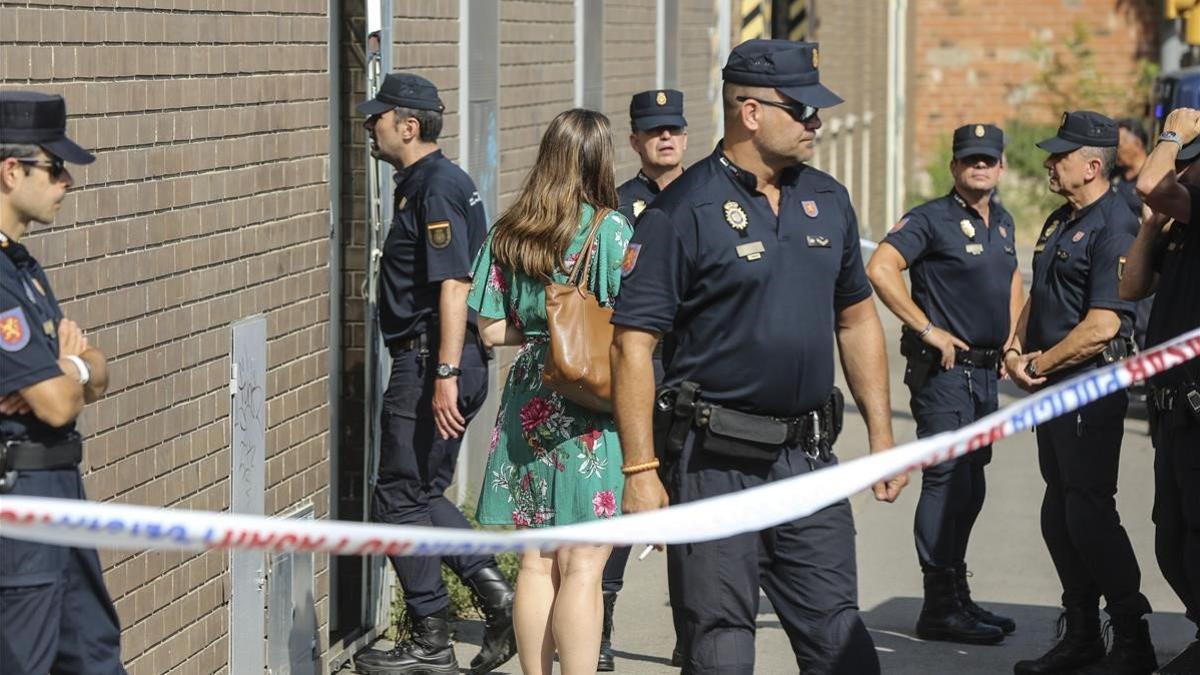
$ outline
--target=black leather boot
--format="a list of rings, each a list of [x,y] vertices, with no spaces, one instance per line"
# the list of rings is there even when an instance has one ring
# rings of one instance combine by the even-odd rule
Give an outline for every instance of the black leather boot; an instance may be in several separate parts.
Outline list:
[[[1078,671],[1082,675],[1149,675],[1157,670],[1158,665],[1147,622],[1140,616],[1113,616],[1109,623],[1113,630],[1113,638],[1111,650],[1101,659],[1088,667]]]
[[[973,601],[967,579],[969,574],[965,565],[961,565],[956,570],[956,587],[959,600],[965,610],[979,621],[983,623],[999,627],[1006,635],[1014,632],[1016,628],[1015,621],[1011,618],[995,614],[981,607]]]
[[[1053,673],[1071,672],[1077,669],[1088,666],[1104,657],[1105,649],[1100,629],[1098,608],[1067,608],[1059,620],[1057,636],[1061,638],[1047,653],[1036,659],[1024,660],[1015,664],[1014,671],[1016,675],[1039,675]]]
[[[615,660],[611,644],[611,640],[613,629],[613,613],[617,594],[613,592],[604,592],[603,597],[603,615],[602,634],[597,668],[597,672],[615,672]]]
[[[466,580],[474,592],[477,603],[485,618],[485,628],[480,652],[472,659],[469,671],[470,675],[481,675],[492,671],[513,657],[516,652],[516,644],[512,612],[514,592],[507,579],[497,567],[485,567]]]
[[[413,620],[411,639],[399,643],[390,651],[368,650],[356,655],[354,662],[357,672],[367,675],[425,675],[458,673],[458,666],[450,639],[446,611],[437,614]]]
[[[924,572],[924,603],[916,627],[916,634],[920,639],[976,644],[995,644],[1003,641],[1004,633],[999,627],[981,622],[965,610],[958,598],[954,570],[936,570]]]

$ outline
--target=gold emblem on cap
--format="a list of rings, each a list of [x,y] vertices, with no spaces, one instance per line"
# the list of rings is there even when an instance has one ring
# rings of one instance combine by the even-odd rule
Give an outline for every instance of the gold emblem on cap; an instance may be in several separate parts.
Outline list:
[[[666,105],[667,101],[667,96],[665,92],[659,91],[656,96],[656,103],[660,106]]]
[[[646,208],[646,202],[640,199],[636,199],[632,204],[632,211],[635,218],[639,216]]]
[[[740,232],[746,229],[748,222],[747,215],[740,205],[736,202],[731,200],[724,203],[723,207],[726,220],[733,229]]]
[[[814,69],[819,68],[819,50],[815,47],[812,52],[812,65]]]
[[[976,137],[981,138],[985,137],[985,129],[983,125],[976,125],[974,129],[974,133]]]
[[[960,228],[964,234],[970,239],[974,239],[976,231],[972,223],[967,219],[960,220]]]

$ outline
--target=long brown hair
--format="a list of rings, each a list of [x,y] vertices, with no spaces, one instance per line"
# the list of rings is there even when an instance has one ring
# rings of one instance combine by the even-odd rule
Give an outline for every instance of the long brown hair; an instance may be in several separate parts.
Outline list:
[[[536,160],[516,200],[500,217],[493,228],[492,253],[497,262],[535,278],[550,279],[555,271],[565,269],[564,257],[571,242],[578,232],[583,203],[591,204],[596,210],[592,224],[603,215],[605,209],[614,210],[619,206],[614,177],[614,152],[608,117],[598,112],[584,109],[570,109],[556,116],[543,135]]]

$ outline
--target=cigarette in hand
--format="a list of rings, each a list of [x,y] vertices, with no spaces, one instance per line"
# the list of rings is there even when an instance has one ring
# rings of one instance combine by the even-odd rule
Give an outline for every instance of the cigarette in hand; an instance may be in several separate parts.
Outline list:
[[[652,545],[647,545],[644,549],[639,555],[637,559],[640,561],[646,559],[656,548]]]

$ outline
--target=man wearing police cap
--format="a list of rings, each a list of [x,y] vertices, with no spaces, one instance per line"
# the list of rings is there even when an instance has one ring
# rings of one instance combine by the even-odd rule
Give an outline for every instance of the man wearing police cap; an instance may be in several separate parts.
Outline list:
[[[849,387],[867,424],[872,452],[893,446],[883,332],[861,262],[858,227],[847,191],[835,179],[804,164],[813,156],[820,109],[842,101],[819,82],[817,44],[776,40],[751,40],[734,48],[724,69],[725,137],[712,154],[666,188],[641,216],[624,265],[626,277],[614,311],[614,406],[625,457],[624,513],[634,513],[725,494],[835,465],[832,443],[840,427],[841,397],[834,385],[833,341],[836,335]],[[684,588],[681,644],[684,673],[752,673],[759,588],[765,591],[790,640],[800,669],[807,673],[871,673],[880,670],[874,645],[858,613],[853,517],[846,499],[816,513],[760,532],[668,548],[670,582]],[[656,396],[650,363],[654,343],[669,331],[673,342],[664,355],[665,379]],[[903,475],[874,485],[876,499],[893,501],[907,480]],[[662,458],[662,480],[656,471],[656,439]]]
[[[955,130],[950,170],[955,182],[949,194],[912,209],[896,224],[873,255],[866,271],[884,303],[903,323],[901,352],[908,360],[905,376],[919,438],[961,428],[998,408],[999,362],[1023,307],[1023,285],[1017,266],[1013,218],[995,198],[995,188],[1002,172],[1004,133],[992,124],[968,124]],[[986,491],[984,467],[992,459],[990,445],[968,455],[937,464],[924,470],[914,529],[925,594],[916,632],[923,639],[992,644],[1016,629],[1012,619],[987,612],[970,598],[965,557],[971,530],[983,505]],[[900,273],[909,268],[913,289],[910,297]]]
[[[671,89],[642,91],[632,97],[630,105],[631,133],[629,137],[630,146],[640,159],[641,167],[636,176],[618,187],[619,210],[632,224],[663,189],[683,173],[683,156],[687,148],[687,122],[683,115],[683,92]],[[630,546],[614,547],[605,568],[602,583],[604,611],[598,671],[609,672],[615,670],[615,658],[612,650],[613,616],[617,595],[623,587],[623,577],[630,553]],[[656,382],[662,380],[661,343],[655,349],[653,361]]]
[[[64,317],[44,270],[20,241],[33,223],[50,224],[74,181],[65,163],[90,164],[95,158],[65,135],[66,107],[62,97],[22,91],[0,92],[0,374],[0,494],[85,500],[79,466],[83,445],[74,423],[84,405],[95,401],[106,392],[108,377],[105,356],[90,344],[76,323]],[[95,549],[55,546],[0,537],[0,670],[6,673],[125,673],[120,656],[120,630],[118,618],[104,583]]]
[[[1049,188],[1067,201],[1048,218],[1034,249],[1032,291],[1021,316],[1013,345],[1005,353],[1006,370],[1018,385],[1030,391],[1121,359],[1132,351],[1133,303],[1122,299],[1117,291],[1123,256],[1133,242],[1138,219],[1106,181],[1115,161],[1118,132],[1115,121],[1089,110],[1065,113],[1056,136],[1037,144],[1048,153]],[[1115,503],[1120,452],[1128,395],[1123,389],[1037,426],[1039,464],[1046,486],[1041,512],[1041,530],[1063,588],[1065,630],[1060,641],[1042,657],[1016,663],[1016,673],[1150,673],[1157,665],[1145,619],[1151,605],[1140,591],[1140,571],[1130,541],[1120,522]],[[1103,594],[1114,633],[1112,649],[1107,655],[1100,631],[1098,603]]]
[[[372,520],[384,523],[469,528],[469,522],[443,493],[452,481],[463,432],[486,398],[487,355],[466,305],[472,262],[486,233],[485,213],[479,194],[467,174],[447,159],[437,146],[444,112],[436,87],[421,76],[405,73],[387,74],[375,98],[358,105],[371,141],[372,155],[397,167],[393,221],[383,247],[379,292],[380,331],[392,357],[392,370],[383,400],[381,453],[378,476],[372,500]],[[491,556],[392,556],[412,622],[412,638],[387,652],[367,651],[355,657],[356,668],[363,673],[458,673],[447,622],[449,599],[439,571],[443,562],[473,590],[486,618],[482,649],[471,663],[470,673],[488,673],[516,653],[512,616],[513,590]]]
[[[1200,284],[1200,164],[1195,161],[1200,155],[1200,110],[1183,108],[1171,112],[1165,120],[1163,133],[1138,178],[1137,189],[1154,214],[1143,221],[1136,241],[1126,254],[1127,260],[1120,285],[1122,297],[1133,301],[1154,294],[1145,343],[1152,347],[1200,327],[1200,304],[1196,297]],[[1151,377],[1148,403],[1154,452],[1155,497],[1153,511],[1156,557],[1164,577],[1181,600],[1189,617],[1198,627],[1195,641],[1159,672],[1175,674],[1200,672],[1200,495],[1196,488],[1200,480],[1200,363],[1191,361]],[[1184,175],[1176,176],[1180,164]]]

